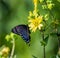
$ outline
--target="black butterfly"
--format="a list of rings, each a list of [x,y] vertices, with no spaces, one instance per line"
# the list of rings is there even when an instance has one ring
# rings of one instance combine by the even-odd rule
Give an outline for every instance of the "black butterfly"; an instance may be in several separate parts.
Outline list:
[[[26,43],[29,43],[30,41],[30,34],[29,27],[27,25],[21,24],[23,25],[19,25],[13,28],[12,31],[12,32],[21,36],[22,36],[23,40],[25,40]]]

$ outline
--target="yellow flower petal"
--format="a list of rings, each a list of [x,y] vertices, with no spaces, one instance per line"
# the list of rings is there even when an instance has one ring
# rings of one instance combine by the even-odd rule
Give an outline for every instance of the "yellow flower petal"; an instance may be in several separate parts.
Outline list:
[[[37,4],[37,0],[33,0],[34,4]]]
[[[40,31],[42,26],[43,28],[43,25],[41,23],[38,27],[38,28]]]
[[[31,31],[32,29],[32,32],[35,32],[37,28],[40,29],[41,29],[42,25],[43,24],[41,24],[43,20],[42,17],[43,16],[41,16],[37,17],[38,18],[28,20],[28,22],[30,23],[29,26]]]

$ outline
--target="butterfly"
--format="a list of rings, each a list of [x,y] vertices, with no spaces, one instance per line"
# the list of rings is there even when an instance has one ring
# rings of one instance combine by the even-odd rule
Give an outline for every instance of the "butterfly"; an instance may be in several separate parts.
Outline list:
[[[26,43],[29,43],[30,41],[30,31],[28,26],[26,25],[22,24],[17,26],[13,28],[12,27],[12,32],[16,34],[21,36]]]

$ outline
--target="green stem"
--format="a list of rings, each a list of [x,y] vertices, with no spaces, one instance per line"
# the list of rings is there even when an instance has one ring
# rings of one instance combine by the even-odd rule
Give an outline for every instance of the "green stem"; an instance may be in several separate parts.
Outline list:
[[[57,31],[58,41],[58,54],[60,58],[60,33],[59,35]]]
[[[12,46],[13,44],[11,53],[10,58],[13,58],[15,47],[15,41],[13,37],[12,42]]]
[[[43,46],[44,56],[44,58],[46,58],[45,51],[45,46]]]
[[[44,58],[46,58],[45,49],[45,44],[43,47]],[[42,38],[44,42],[44,30],[42,33]]]

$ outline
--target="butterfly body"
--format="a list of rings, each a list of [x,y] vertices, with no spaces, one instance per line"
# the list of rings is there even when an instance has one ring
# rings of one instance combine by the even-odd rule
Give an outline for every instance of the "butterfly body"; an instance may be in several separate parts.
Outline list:
[[[19,25],[15,27],[12,29],[12,32],[21,36],[22,36],[23,40],[27,43],[31,42],[30,41],[30,34],[29,27],[26,25]]]

